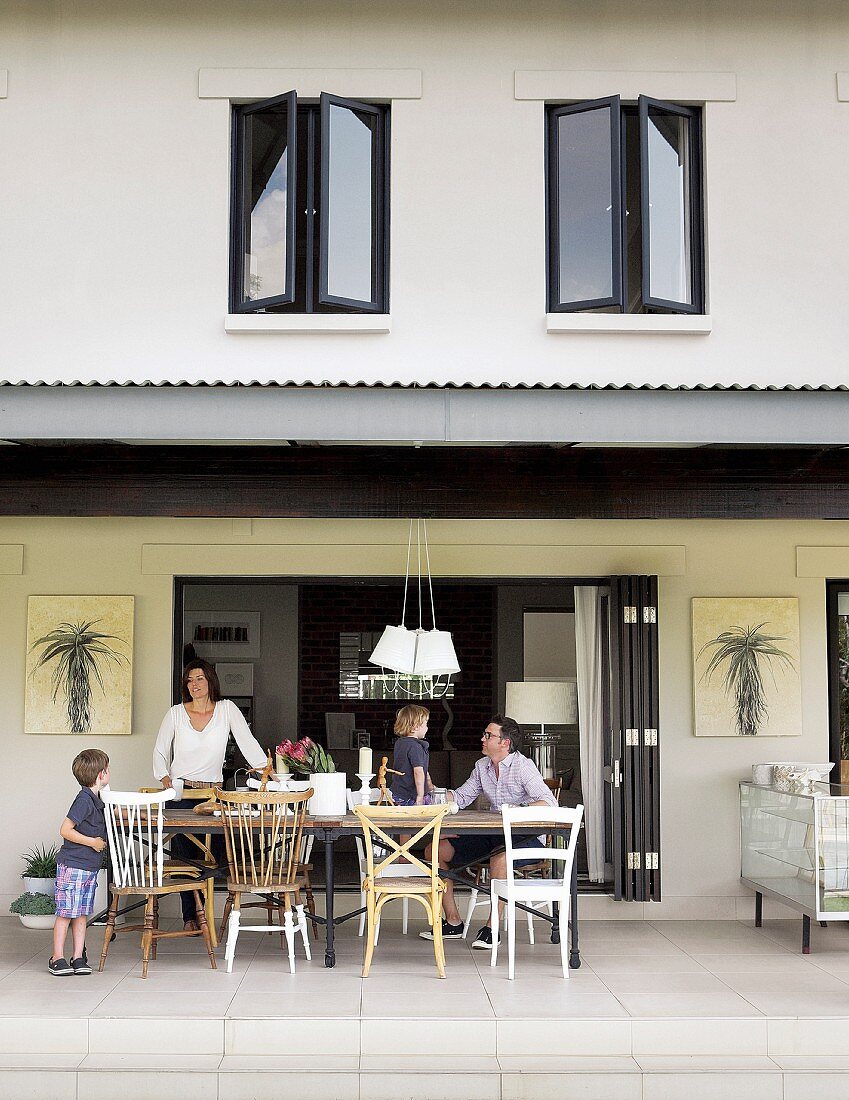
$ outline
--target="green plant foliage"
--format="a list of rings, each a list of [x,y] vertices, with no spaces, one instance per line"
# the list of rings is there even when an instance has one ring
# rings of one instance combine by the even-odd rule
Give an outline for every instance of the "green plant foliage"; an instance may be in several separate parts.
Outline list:
[[[56,911],[55,899],[43,893],[24,893],[11,903],[9,912],[19,915],[54,915]]]
[[[105,691],[101,671],[101,664],[111,662],[117,665],[128,663],[127,658],[104,643],[109,640],[124,642],[119,637],[91,630],[100,620],[63,622],[55,629],[32,644],[31,652],[39,648],[43,650],[33,670],[33,674],[41,667],[55,662],[51,676],[53,688],[52,698],[55,703],[59,690],[63,691],[66,701],[70,731],[76,733],[88,732],[91,728],[92,706],[92,679],[96,680],[102,691]]]
[[[55,845],[48,848],[44,845],[34,847],[22,855],[25,867],[21,877],[44,878],[55,878],[57,871],[57,858],[59,849]]]
[[[795,665],[790,656],[774,643],[788,640],[784,637],[760,633],[767,621],[754,626],[734,627],[705,644],[699,652],[700,657],[711,647],[716,647],[702,678],[709,679],[721,666],[727,665],[722,686],[728,696],[733,694],[737,734],[741,736],[756,736],[768,716],[761,665],[763,661],[768,667],[774,661],[794,669]]]

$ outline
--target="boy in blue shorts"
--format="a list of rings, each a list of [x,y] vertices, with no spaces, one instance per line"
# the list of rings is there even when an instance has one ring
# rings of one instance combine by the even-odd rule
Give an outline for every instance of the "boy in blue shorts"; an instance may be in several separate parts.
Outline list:
[[[60,834],[64,842],[57,855],[56,908],[53,941],[53,953],[48,965],[49,972],[55,976],[90,975],[92,971],[88,963],[85,948],[87,917],[93,913],[97,873],[101,866],[101,854],[106,847],[105,809],[99,792],[109,783],[109,758],[101,749],[85,749],[73,760],[72,771],[81,788],[60,828]],[[72,931],[73,955],[69,964],[64,957],[64,946],[69,925]]]

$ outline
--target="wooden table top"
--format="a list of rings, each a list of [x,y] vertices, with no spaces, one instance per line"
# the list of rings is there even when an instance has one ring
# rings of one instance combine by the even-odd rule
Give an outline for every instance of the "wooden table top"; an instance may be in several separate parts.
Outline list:
[[[485,811],[464,810],[443,819],[442,830],[446,835],[452,832],[488,833],[501,832],[502,822],[500,813]],[[170,811],[166,803],[164,810],[166,828],[198,832],[213,831],[222,827],[222,821],[220,817],[199,814],[181,809]],[[337,829],[359,831],[361,827],[359,819],[352,813],[340,817],[306,816],[304,828],[309,829]],[[539,832],[552,831],[552,822],[530,822],[512,826],[516,832]],[[412,824],[396,820],[391,822],[379,821],[380,825],[387,830],[409,831]]]

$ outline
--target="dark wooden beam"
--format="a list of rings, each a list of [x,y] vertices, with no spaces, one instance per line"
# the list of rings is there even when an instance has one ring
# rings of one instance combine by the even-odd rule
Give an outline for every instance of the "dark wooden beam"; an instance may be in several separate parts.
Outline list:
[[[4,447],[0,461],[0,514],[51,516],[178,516],[402,518],[419,515],[450,518],[849,518],[849,452],[841,448],[710,448],[666,450],[523,447],[480,448],[278,447],[136,447],[113,445]]]

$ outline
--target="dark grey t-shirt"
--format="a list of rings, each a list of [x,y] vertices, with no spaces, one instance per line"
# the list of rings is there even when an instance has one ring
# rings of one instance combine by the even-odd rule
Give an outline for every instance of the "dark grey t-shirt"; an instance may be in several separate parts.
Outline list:
[[[427,789],[426,779],[429,766],[429,745],[426,740],[411,736],[403,736],[396,739],[393,754],[393,768],[405,774],[392,777],[391,793],[397,803],[415,801],[417,795],[413,771],[414,767],[422,767],[425,773],[425,793]]]
[[[82,788],[69,809],[67,816],[74,824],[75,830],[88,837],[99,837],[106,839],[104,805],[100,797],[87,788]],[[57,858],[57,862],[69,867],[90,871],[100,870],[103,854],[89,847],[66,840],[60,848]]]

